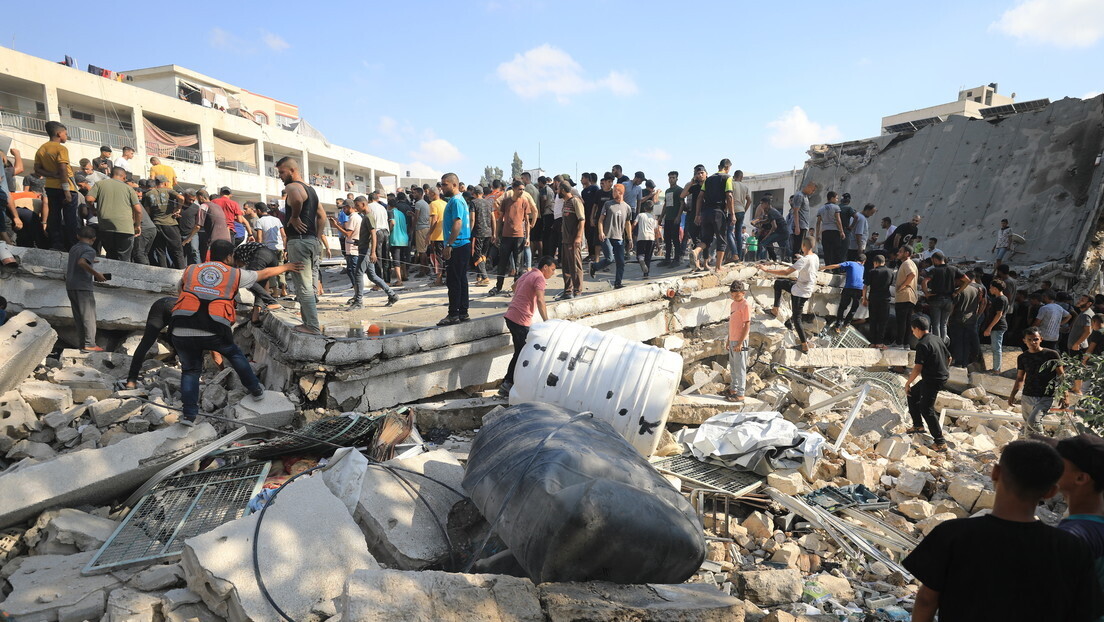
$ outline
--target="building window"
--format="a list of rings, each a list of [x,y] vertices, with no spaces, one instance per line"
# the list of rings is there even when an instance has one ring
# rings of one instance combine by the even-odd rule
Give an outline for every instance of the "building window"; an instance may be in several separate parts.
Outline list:
[[[255,120],[262,125],[269,125],[269,120],[267,114],[261,111],[257,111],[253,113]]]
[[[287,129],[294,128],[297,124],[299,120],[277,113],[276,116],[276,123],[281,127]]]
[[[119,128],[124,131],[129,132],[133,132],[133,126],[132,122],[124,120],[119,120]]]
[[[968,96],[966,97],[973,97],[972,91],[968,91],[966,95]]]
[[[974,101],[980,103],[981,101],[981,97],[979,96],[974,98]]]
[[[47,111],[43,102],[37,102],[36,100],[35,104],[36,112],[39,113],[44,113]]]
[[[71,117],[76,120],[86,121],[87,122],[94,123],[94,115],[88,113],[84,113],[71,108]]]

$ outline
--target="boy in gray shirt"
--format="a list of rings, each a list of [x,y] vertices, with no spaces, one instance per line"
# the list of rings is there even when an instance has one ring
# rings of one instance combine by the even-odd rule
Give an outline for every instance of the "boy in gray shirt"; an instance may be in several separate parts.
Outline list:
[[[66,287],[81,348],[85,351],[104,351],[95,344],[97,329],[94,290],[94,282],[105,282],[108,277],[94,269],[93,265],[96,261],[97,254],[93,246],[96,240],[96,230],[89,226],[85,226],[77,231],[78,242],[70,249],[66,274]]]

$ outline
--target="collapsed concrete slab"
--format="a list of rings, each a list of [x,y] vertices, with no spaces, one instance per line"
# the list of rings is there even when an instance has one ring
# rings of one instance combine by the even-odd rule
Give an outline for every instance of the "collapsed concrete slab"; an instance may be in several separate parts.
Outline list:
[[[357,569],[378,569],[378,564],[369,552],[362,534],[342,503],[327,487],[320,476],[297,480],[283,490],[265,514],[259,537],[257,552],[262,578],[269,593],[292,619],[304,620],[317,605],[341,595],[346,579]],[[186,541],[181,562],[189,589],[200,597],[211,611],[233,622],[268,622],[280,618],[262,594],[256,581],[251,560],[258,512],[223,525],[214,530]]]
[[[47,321],[30,311],[25,310],[8,319],[0,329],[0,394],[14,389],[27,378],[51,351],[57,339],[57,334]]]
[[[363,531],[373,555],[388,566],[406,570],[418,570],[441,564],[450,556],[450,549],[438,521],[446,521],[452,507],[466,498],[445,486],[460,492],[464,469],[450,452],[440,449],[403,460],[393,460],[382,464],[402,469],[393,473],[379,466],[369,466],[363,458],[354,453],[333,468],[334,474],[326,473],[330,486],[350,504],[354,504],[353,515]],[[342,487],[338,480],[346,481]]]
[[[213,440],[216,435],[214,428],[205,422],[193,428],[175,426],[126,438],[108,447],[78,451],[62,455],[54,459],[0,475],[0,529],[34,517],[48,508],[107,502],[136,488],[164,466],[162,458],[169,457],[180,450]]]
[[[42,555],[23,558],[17,561],[18,566],[7,580],[12,585],[12,591],[0,607],[16,621],[34,621],[51,622],[61,620],[98,620],[104,615],[108,593],[121,585],[121,581],[110,574],[82,576],[81,571],[95,553],[89,552],[72,555]]]
[[[1006,398],[1010,395],[1015,380],[989,373],[976,373],[970,373],[970,380],[973,385],[982,387],[986,391],[991,394]]]
[[[674,400],[668,416],[668,423],[699,425],[709,418],[721,413],[730,412],[759,412],[772,410],[772,406],[756,398],[748,397],[742,402],[729,402],[721,396],[692,394],[693,395],[677,395]]]
[[[37,420],[37,416],[18,391],[8,391],[0,395],[0,452],[6,453],[11,448],[13,441],[25,439],[33,429]]]
[[[35,549],[38,554],[68,554],[96,550],[110,537],[117,524],[109,519],[96,516],[71,508],[62,508],[47,524],[40,536],[41,538]]]
[[[658,585],[623,585],[601,582],[581,583],[551,583],[538,586],[542,607],[548,622],[567,622],[581,620],[592,622],[619,622],[623,620],[646,620],[650,622],[741,622],[744,618],[744,604],[741,600],[727,595],[710,585],[698,584]]]
[[[106,614],[101,622],[154,622],[163,619],[161,615],[162,607],[161,596],[154,594],[149,594],[127,588],[119,588],[111,592],[106,605]]]
[[[44,381],[31,380],[22,383],[19,387],[19,393],[37,414],[44,415],[54,411],[69,409],[73,404],[72,392],[68,387]]]
[[[234,419],[243,424],[255,424],[275,428],[279,428],[290,424],[294,418],[296,411],[295,404],[282,393],[275,391],[265,391],[260,401],[255,400],[251,397],[247,397],[234,406]]]
[[[358,570],[349,578],[342,593],[338,609],[343,621],[372,622],[417,622],[431,620],[435,622],[462,622],[470,620],[489,622],[544,622],[544,616],[535,586],[527,579],[501,575],[448,573],[436,571],[409,572],[394,570]]]
[[[836,367],[882,369],[893,367],[907,367],[913,365],[915,351],[894,349],[881,350],[873,348],[813,348],[807,354],[791,349],[779,349],[775,351],[774,362],[797,368],[815,368]]]
[[[82,403],[89,397],[93,397],[98,400],[106,399],[112,395],[113,389],[110,383],[99,370],[89,367],[76,366],[67,367],[54,371],[53,382],[71,388],[74,403]]]

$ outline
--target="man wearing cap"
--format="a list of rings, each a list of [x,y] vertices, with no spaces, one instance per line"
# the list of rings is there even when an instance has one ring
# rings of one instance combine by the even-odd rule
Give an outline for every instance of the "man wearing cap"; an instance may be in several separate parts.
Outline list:
[[[1069,516],[1058,524],[1058,528],[1078,537],[1084,541],[1094,559],[1097,579],[1104,590],[1104,439],[1091,434],[1081,434],[1056,442],[1056,448],[1064,463],[1064,471],[1057,485],[1068,504]]]
[[[92,160],[92,165],[94,169],[110,177],[114,166],[112,159],[112,149],[108,146],[100,146],[100,156]]]

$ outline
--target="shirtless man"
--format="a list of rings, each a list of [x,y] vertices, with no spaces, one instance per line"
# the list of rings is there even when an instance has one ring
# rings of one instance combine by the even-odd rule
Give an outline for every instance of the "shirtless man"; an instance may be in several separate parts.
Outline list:
[[[321,237],[325,229],[326,215],[313,188],[304,183],[298,162],[290,157],[283,157],[276,165],[278,174],[286,189],[286,203],[289,216],[286,229],[288,262],[303,264],[302,269],[290,273],[289,278],[295,288],[303,323],[295,327],[295,331],[315,334],[321,333],[317,312],[317,295],[315,285],[315,269],[321,259],[322,242]]]

